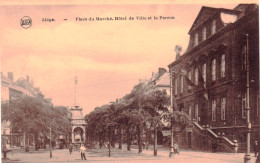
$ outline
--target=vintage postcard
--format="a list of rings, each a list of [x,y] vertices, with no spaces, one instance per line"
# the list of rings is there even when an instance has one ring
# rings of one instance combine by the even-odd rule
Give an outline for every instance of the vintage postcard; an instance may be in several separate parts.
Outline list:
[[[32,1],[0,0],[0,19],[1,23],[0,38],[1,70],[1,142],[2,162],[78,162],[83,160],[99,162],[254,162],[260,162],[259,153],[260,147],[259,48],[259,2],[255,0],[246,0],[208,1],[204,0],[186,1],[155,0],[149,1],[119,1],[115,0],[105,1]]]

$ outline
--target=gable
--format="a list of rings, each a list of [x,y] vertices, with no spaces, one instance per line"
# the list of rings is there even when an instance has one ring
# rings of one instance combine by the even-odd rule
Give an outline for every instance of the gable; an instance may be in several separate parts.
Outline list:
[[[199,26],[204,22],[210,18],[211,17],[218,12],[218,9],[214,8],[208,7],[203,6],[200,11],[193,24],[189,31],[189,34],[195,29]]]

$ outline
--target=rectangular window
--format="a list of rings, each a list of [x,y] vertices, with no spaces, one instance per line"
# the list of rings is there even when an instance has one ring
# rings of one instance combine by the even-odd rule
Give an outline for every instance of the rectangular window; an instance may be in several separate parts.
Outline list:
[[[246,118],[246,108],[245,110],[246,106],[246,94],[245,92],[242,96],[242,118]]]
[[[188,78],[191,82],[191,71],[188,71]],[[191,88],[190,84],[188,87],[188,90],[192,89]]]
[[[175,92],[175,95],[177,95],[178,91],[177,93],[178,83],[177,77],[175,80],[175,90],[174,88]]]
[[[226,111],[226,98],[224,97],[222,98],[221,99],[221,120],[225,120],[226,118],[226,113],[225,115]]]
[[[212,23],[211,32],[212,35],[216,33],[216,21],[215,19]]]
[[[198,83],[198,68],[196,68],[194,73],[196,74],[194,74],[195,78],[195,83],[193,84],[197,85]]]
[[[198,33],[195,33],[194,44],[195,46],[198,45]]]
[[[206,63],[204,63],[202,67],[202,73],[203,81],[206,82]]]
[[[198,123],[199,118],[198,113],[198,104],[195,104],[195,119]]]
[[[214,98],[212,101],[212,121],[216,121],[216,101]]]
[[[202,39],[203,41],[206,40],[206,27],[204,27],[202,31]]]
[[[213,59],[212,62],[212,76],[211,74],[212,78],[212,81],[215,81],[216,79],[216,59]]]
[[[183,93],[183,87],[184,85],[183,74],[180,79],[181,89],[180,87],[180,92]]]
[[[189,107],[188,114],[191,119],[192,117],[192,106],[190,105]]]
[[[220,73],[221,77],[225,77],[225,54],[222,54],[221,57],[221,75]]]

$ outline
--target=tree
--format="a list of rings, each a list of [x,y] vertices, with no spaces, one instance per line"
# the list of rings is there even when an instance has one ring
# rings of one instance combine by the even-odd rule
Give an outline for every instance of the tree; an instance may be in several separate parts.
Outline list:
[[[16,132],[20,131],[24,133],[25,137],[29,136],[30,134],[34,134],[36,139],[40,131],[42,133],[47,137],[49,133],[48,127],[53,127],[53,136],[58,136],[62,133],[67,133],[70,126],[69,113],[66,108],[61,106],[57,107],[53,107],[52,104],[45,101],[43,99],[26,96],[13,100],[8,103],[2,104],[2,120],[9,120],[11,123],[12,131]]]

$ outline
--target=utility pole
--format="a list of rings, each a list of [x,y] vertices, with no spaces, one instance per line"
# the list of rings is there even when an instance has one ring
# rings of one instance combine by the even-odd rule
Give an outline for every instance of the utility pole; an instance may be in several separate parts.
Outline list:
[[[11,144],[10,143],[12,154],[13,155],[12,142],[12,127],[10,127],[11,140],[10,142]]]
[[[250,84],[249,79],[249,45],[248,34],[244,35],[246,36],[246,104],[245,108],[247,115],[246,119],[247,121],[247,127],[246,131],[247,135],[247,148],[244,158],[244,163],[250,163],[251,158],[250,157],[250,134],[251,128],[250,117],[250,113],[249,96],[249,87],[250,89],[249,84]]]
[[[157,125],[155,122],[154,133],[154,156],[157,156]]]
[[[52,138],[51,129],[51,125],[50,127],[50,158],[52,158],[52,139],[51,136]]]

